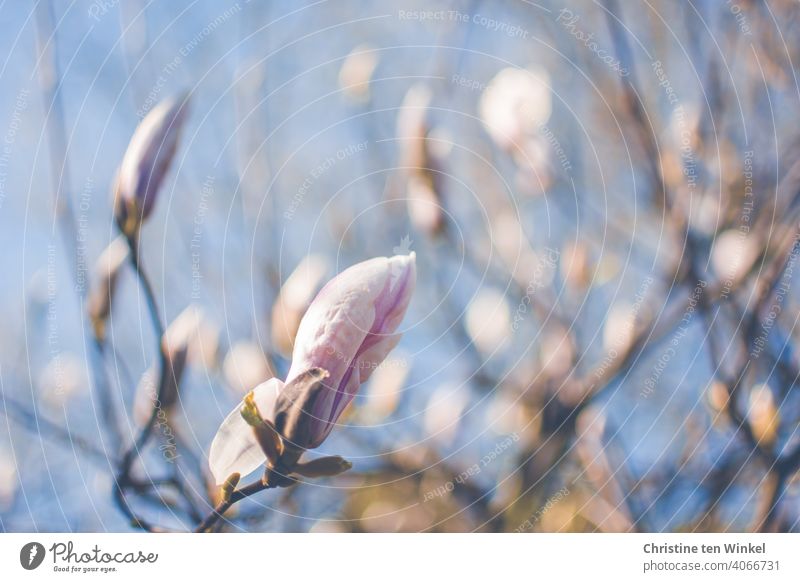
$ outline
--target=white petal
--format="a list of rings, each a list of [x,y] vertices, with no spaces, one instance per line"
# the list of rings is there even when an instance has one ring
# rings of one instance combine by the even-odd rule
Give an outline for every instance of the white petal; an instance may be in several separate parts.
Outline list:
[[[209,465],[212,473],[218,485],[222,485],[230,474],[237,472],[243,477],[251,473],[265,462],[266,458],[256,440],[251,427],[245,422],[240,413],[241,405],[237,405],[235,409],[228,415],[221,425],[211,445],[209,456]],[[262,417],[272,419],[274,404],[279,392],[283,387],[283,382],[275,377],[254,388],[254,398]]]

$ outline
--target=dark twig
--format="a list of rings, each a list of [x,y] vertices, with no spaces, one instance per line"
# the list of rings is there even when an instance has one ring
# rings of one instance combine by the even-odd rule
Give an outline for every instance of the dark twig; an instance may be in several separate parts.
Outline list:
[[[211,528],[222,518],[224,513],[236,503],[261,491],[272,488],[264,478],[240,489],[233,491],[230,497],[219,502],[212,512],[193,530],[197,533],[207,532]]]

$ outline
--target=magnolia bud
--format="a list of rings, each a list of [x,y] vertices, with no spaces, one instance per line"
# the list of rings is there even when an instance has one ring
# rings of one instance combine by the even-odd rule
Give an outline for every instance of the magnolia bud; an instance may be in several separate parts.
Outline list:
[[[117,223],[124,234],[130,238],[136,235],[142,223],[151,214],[157,193],[169,167],[176,150],[181,129],[186,118],[188,96],[183,95],[162,101],[148,114],[136,129],[124,156],[116,179],[115,212]]]
[[[415,174],[408,177],[407,192],[407,206],[410,219],[415,228],[429,235],[434,235],[439,233],[444,225],[442,209],[442,205],[437,191],[434,187],[435,180],[429,177]]]
[[[212,443],[209,458],[210,469],[219,484],[232,473],[249,474],[275,453],[274,470],[267,471],[270,483],[277,473],[276,487],[291,481],[281,471],[292,471],[304,450],[317,447],[323,442],[356,392],[399,341],[400,336],[396,330],[405,313],[415,286],[415,255],[373,259],[351,267],[329,282],[313,301],[301,322],[295,344],[292,363],[286,383],[274,378],[257,386],[249,397],[224,420]],[[270,452],[270,444],[262,440],[267,436],[254,433],[252,424],[275,430],[284,448]]]
[[[414,227],[430,235],[438,234],[443,226],[442,204],[440,199],[441,183],[440,174],[437,162],[431,154],[428,138],[429,130],[428,111],[432,97],[431,91],[423,85],[416,85],[411,88],[406,95],[401,107],[397,123],[397,132],[400,150],[400,164],[404,167],[406,175],[406,197],[409,216]]]
[[[162,340],[161,348],[164,352],[164,357],[167,367],[164,389],[159,396],[158,389],[159,374],[157,366],[150,367],[143,376],[138,386],[134,400],[134,417],[141,424],[145,424],[151,415],[154,408],[165,414],[169,413],[178,401],[180,383],[186,366],[188,347],[185,343],[169,346]]]
[[[299,441],[285,433],[277,420],[276,425],[286,439],[305,449],[318,447],[326,438],[344,409],[352,400],[361,384],[367,381],[372,372],[398,343],[400,336],[396,331],[409,304],[416,281],[415,254],[407,256],[382,257],[363,262],[347,269],[328,283],[311,304],[300,325],[296,339],[292,362],[287,379],[287,387],[295,379],[315,368],[327,370],[328,376],[322,380],[323,390],[315,389],[313,404],[304,403],[307,413]],[[278,404],[290,402],[288,398],[280,400]],[[276,408],[276,416],[284,409]]]
[[[429,128],[427,119],[428,111],[432,98],[432,94],[429,88],[423,85],[415,85],[407,93],[401,105],[397,121],[397,134],[400,150],[400,164],[411,171],[417,171],[428,167],[427,162],[429,158],[426,143],[426,138]]]
[[[195,306],[189,306],[168,325],[161,342],[161,347],[167,367],[164,389],[159,397],[157,390],[157,383],[159,379],[159,372],[157,366],[153,366],[147,370],[138,387],[134,402],[134,413],[136,420],[142,424],[146,423],[152,412],[154,406],[168,413],[178,400],[181,379],[185,370],[192,341],[195,336],[202,312]]]
[[[105,338],[105,324],[110,314],[119,273],[128,255],[129,247],[123,238],[119,237],[112,242],[103,252],[97,261],[96,272],[98,283],[92,290],[87,299],[87,308],[96,338],[101,341]]]

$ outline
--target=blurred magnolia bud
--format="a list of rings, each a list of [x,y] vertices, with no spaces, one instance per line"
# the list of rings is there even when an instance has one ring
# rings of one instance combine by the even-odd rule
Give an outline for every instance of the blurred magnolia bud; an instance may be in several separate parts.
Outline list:
[[[551,252],[545,253],[540,257],[532,248],[522,228],[518,215],[510,211],[501,211],[492,217],[492,233],[491,240],[506,266],[510,270],[515,281],[522,287],[534,292],[549,285],[552,280],[555,264],[548,264]]]
[[[399,405],[401,393],[410,370],[409,358],[405,355],[401,357],[395,357],[390,361],[386,361],[375,370],[371,377],[364,396],[364,403],[360,411],[360,419],[367,424],[374,424],[380,422],[391,415]]]
[[[720,200],[712,191],[695,200],[689,200],[690,208],[686,209],[689,214],[690,226],[700,233],[706,236],[711,236],[716,230],[720,221],[723,219],[723,208]]]
[[[712,409],[717,413],[723,412],[728,406],[730,397],[727,387],[722,382],[714,381],[708,386],[707,395],[708,402]]]
[[[702,118],[702,111],[696,106],[688,103],[678,107],[674,108],[669,121],[668,134],[674,148],[680,151],[686,148],[697,149],[702,133],[699,131]]]
[[[437,166],[441,164],[448,159],[452,152],[454,144],[454,138],[451,132],[446,127],[438,126],[430,129],[427,134],[426,149],[431,159],[435,162]]]
[[[735,283],[741,281],[750,271],[761,253],[761,247],[758,242],[758,237],[752,234],[746,235],[737,229],[729,229],[718,235],[715,240],[711,252],[711,261],[715,273],[720,280]]]
[[[328,477],[335,476],[347,471],[352,468],[352,464],[348,461],[340,456],[330,456],[320,458],[304,463],[298,463],[293,468],[293,473],[302,476],[310,478]]]
[[[262,350],[256,343],[246,340],[242,340],[235,343],[228,352],[223,363],[223,372],[227,383],[235,393],[241,394],[245,393],[274,375]]]
[[[587,288],[590,282],[589,254],[586,245],[578,239],[565,244],[561,252],[560,263],[561,268],[566,285],[573,290],[583,290]]]
[[[504,294],[495,289],[480,289],[467,308],[466,317],[466,329],[475,346],[483,353],[490,354],[498,350],[508,337],[511,324],[509,307]]]
[[[119,274],[124,263],[128,256],[129,248],[123,237],[118,237],[105,249],[98,259],[95,268],[95,276],[97,283],[92,289],[87,299],[87,308],[96,338],[100,341],[105,340],[106,323],[111,311],[114,295]]]
[[[407,438],[403,438],[395,442],[394,449],[391,453],[391,458],[393,465],[397,466],[402,472],[412,472],[416,470],[429,459],[429,455],[427,447],[419,446],[417,441]]]
[[[441,444],[446,446],[452,443],[457,434],[460,422],[468,403],[468,391],[466,386],[447,383],[434,390],[429,398],[424,415],[424,428],[427,435]]]
[[[612,306],[608,312],[603,330],[603,343],[604,349],[608,352],[624,353],[631,345],[635,337],[637,321],[637,312],[633,305],[625,303],[619,303]]]
[[[780,421],[780,415],[775,403],[772,391],[767,384],[760,384],[753,387],[750,393],[749,403],[749,407],[747,415],[755,438],[760,442],[767,445],[771,445],[775,442]]]
[[[556,397],[565,405],[569,407],[577,407],[589,396],[594,389],[595,384],[591,382],[581,381],[575,378],[569,377],[557,387]],[[610,355],[606,355],[601,365],[604,367],[610,365],[614,358]]]
[[[216,364],[219,341],[219,332],[215,325],[210,322],[203,311],[199,306],[192,304],[183,310],[172,322],[165,331],[166,345],[185,345],[187,349],[187,362],[210,368]]]
[[[505,512],[512,504],[516,503],[522,494],[523,488],[523,480],[519,471],[506,476],[497,483],[495,491],[489,503],[490,511],[501,513]],[[548,531],[559,531],[557,528]]]
[[[145,425],[155,409],[158,414],[168,414],[178,401],[180,383],[184,372],[187,359],[188,345],[184,342],[167,343],[166,333],[161,345],[167,366],[164,389],[160,396],[158,392],[160,377],[160,371],[157,364],[150,367],[141,378],[134,399],[134,417],[140,425]]]
[[[151,214],[158,191],[169,168],[177,147],[180,134],[188,109],[188,95],[184,94],[163,101],[151,110],[138,126],[129,144],[120,166],[116,181],[115,204],[115,216],[117,223],[124,234],[130,238],[137,234],[142,223]]]
[[[439,233],[444,224],[441,203],[433,185],[433,181],[417,175],[413,175],[408,177],[407,190],[407,205],[410,219],[414,227],[418,230],[432,236]]]
[[[151,366],[145,373],[139,383],[134,400],[134,416],[139,424],[145,424],[151,415],[154,408],[168,413],[178,400],[180,385],[186,366],[190,349],[196,338],[196,334],[199,324],[202,319],[202,310],[191,304],[175,318],[166,329],[162,338],[161,346],[167,366],[167,371],[164,390],[159,399],[158,386],[160,378],[160,371],[157,365]]]
[[[425,143],[429,128],[427,116],[432,96],[431,90],[426,85],[418,84],[411,87],[406,94],[398,112],[396,133],[399,141],[400,155],[400,162],[402,166],[414,169],[427,168],[427,163],[429,159],[427,148]]]
[[[290,355],[292,351],[296,334],[303,316],[314,298],[319,291],[329,271],[328,261],[322,255],[307,255],[298,265],[283,285],[272,309],[271,326],[271,331],[273,346],[284,356]]]
[[[406,176],[406,198],[410,220],[417,229],[429,235],[438,234],[443,226],[442,206],[440,193],[441,182],[437,159],[432,153],[428,139],[430,129],[428,119],[428,110],[432,96],[430,89],[423,85],[415,85],[407,93],[400,109],[397,124],[397,133],[400,150],[400,164],[404,169]]]
[[[346,96],[356,101],[367,102],[370,97],[370,82],[375,69],[378,63],[377,51],[368,45],[359,45],[346,57],[340,70],[338,79],[340,87]]]
[[[549,76],[545,70],[537,68],[524,69],[514,68],[507,68],[500,71],[491,81],[482,94],[479,105],[479,115],[487,131],[498,146],[509,151],[513,151],[524,146],[527,139],[549,120],[551,113],[551,93],[548,86]]]
[[[622,262],[616,254],[609,252],[603,252],[599,259],[594,280],[595,285],[599,286],[615,280],[620,274],[622,270]]]
[[[686,178],[684,175],[684,170],[683,161],[680,156],[678,151],[667,149],[662,151],[660,160],[664,182],[668,186],[670,190],[679,190],[686,187]]]
[[[517,434],[524,429],[535,433],[537,429],[536,423],[540,420],[541,414],[535,419],[529,419],[529,411],[524,405],[519,396],[497,391],[488,404],[486,411],[486,424],[487,428],[498,434]]]
[[[575,347],[571,333],[567,328],[559,324],[550,324],[544,330],[540,339],[539,356],[543,373],[549,377],[556,379],[564,377],[570,371],[575,355]]]
[[[395,500],[383,499],[379,498],[378,500],[369,502],[364,509],[360,517],[359,524],[362,529],[369,533],[394,533],[402,531],[405,521],[402,509]]]
[[[196,339],[196,335],[203,318],[203,313],[202,309],[195,305],[190,305],[181,312],[169,325],[164,333],[164,343],[168,347],[168,351],[173,351],[177,349],[187,348]]]
[[[189,361],[194,364],[201,365],[207,369],[212,369],[217,366],[219,357],[219,341],[220,331],[217,323],[212,321],[207,317],[203,317],[198,327],[196,341],[190,344]]]

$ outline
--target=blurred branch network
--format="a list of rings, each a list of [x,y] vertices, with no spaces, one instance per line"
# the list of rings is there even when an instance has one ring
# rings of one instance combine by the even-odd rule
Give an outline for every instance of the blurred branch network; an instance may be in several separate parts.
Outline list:
[[[162,25],[177,8],[95,2],[82,16],[36,5],[37,73],[51,178],[41,231],[62,237],[29,260],[43,266],[27,283],[23,318],[0,373],[8,431],[0,440],[0,528],[27,529],[358,531],[797,531],[800,527],[800,357],[795,264],[800,248],[800,173],[795,136],[800,93],[795,67],[800,10],[790,1],[628,4],[607,0],[543,6],[523,2],[367,3],[303,6],[280,2],[204,5],[178,31]],[[264,494],[231,495],[213,484],[207,461],[210,441],[223,416],[253,387],[273,377],[285,377],[300,321],[320,288],[344,267],[374,256],[408,254],[417,255],[417,290],[404,323],[401,345],[374,371],[322,449],[342,453],[354,463],[349,473]],[[90,35],[119,14],[121,46],[107,49],[125,71],[109,91],[108,132],[63,100],[84,100],[86,78],[62,68],[70,41],[61,24],[90,21]],[[81,266],[92,252],[98,259],[84,286]],[[61,264],[58,307],[49,289]],[[101,175],[81,191],[72,180]],[[94,153],[71,136],[88,134]]]

